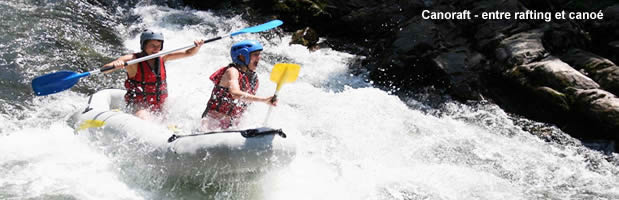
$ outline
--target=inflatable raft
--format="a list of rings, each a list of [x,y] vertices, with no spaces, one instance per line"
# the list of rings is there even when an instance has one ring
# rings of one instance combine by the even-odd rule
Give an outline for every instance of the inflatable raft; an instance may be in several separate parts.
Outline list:
[[[244,130],[243,134],[234,132],[204,135],[193,137],[187,136],[203,134],[201,133],[191,133],[175,132],[163,125],[141,119],[131,114],[123,112],[125,106],[124,95],[126,90],[112,89],[106,89],[93,94],[89,99],[87,107],[79,110],[68,121],[76,130],[76,134],[85,134],[93,141],[114,151],[120,149],[131,149],[135,155],[145,151],[146,156],[156,157],[157,161],[152,163],[164,163],[166,170],[176,170],[181,174],[189,168],[202,172],[209,170],[219,173],[246,171],[253,171],[285,165],[290,162],[297,152],[294,143],[279,130],[264,128]],[[85,124],[94,123],[101,123],[93,127],[85,128]],[[255,134],[265,130],[270,131],[269,134]],[[120,144],[129,144],[124,146]]]

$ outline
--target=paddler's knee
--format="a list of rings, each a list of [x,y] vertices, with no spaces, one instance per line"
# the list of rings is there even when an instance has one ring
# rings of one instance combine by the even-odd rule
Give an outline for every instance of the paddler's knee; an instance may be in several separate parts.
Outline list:
[[[153,120],[154,117],[153,116],[148,110],[144,109],[140,109],[138,110],[133,114],[136,116],[141,119],[146,120]]]
[[[231,127],[233,123],[232,124],[232,119],[228,117],[213,117],[212,115],[208,114],[205,117],[201,118],[201,130],[216,130],[227,129]]]

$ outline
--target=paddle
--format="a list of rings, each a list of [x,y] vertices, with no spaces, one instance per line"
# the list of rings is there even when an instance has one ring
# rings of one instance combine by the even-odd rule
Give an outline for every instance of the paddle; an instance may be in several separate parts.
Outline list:
[[[114,66],[111,66],[94,70],[88,72],[80,73],[65,70],[40,76],[32,80],[32,87],[35,95],[42,96],[52,94],[63,91],[70,88],[77,83],[80,78],[91,75],[100,74],[100,73],[114,69]],[[216,37],[214,38],[205,40],[204,43],[207,43],[221,39],[227,36],[231,37],[246,33],[253,33],[265,31],[279,26],[284,23],[280,20],[272,20],[272,21],[256,26],[246,28],[228,35]],[[190,48],[195,46],[195,44],[191,44],[191,45],[147,56],[129,61],[125,63],[125,66],[130,65],[161,56],[184,49]]]
[[[278,84],[275,91],[273,99],[270,101],[276,101],[277,95],[283,84],[288,83],[294,82],[297,78],[300,70],[300,65],[296,64],[284,63],[275,64],[271,73],[270,80]],[[264,122],[264,126],[266,126],[268,122],[269,117],[273,107],[270,106]]]
[[[207,135],[220,133],[224,133],[239,132],[243,137],[247,138],[261,136],[263,135],[276,134],[282,137],[282,138],[286,138],[287,137],[285,133],[280,129],[274,129],[263,127],[261,128],[252,129],[240,130],[233,130],[217,131],[200,133],[185,135],[178,135],[174,134],[168,139],[168,143],[170,143],[180,138]]]

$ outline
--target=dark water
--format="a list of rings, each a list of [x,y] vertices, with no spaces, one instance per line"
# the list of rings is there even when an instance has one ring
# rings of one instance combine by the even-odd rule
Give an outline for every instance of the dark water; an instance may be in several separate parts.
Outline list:
[[[2,99],[18,106],[32,99],[32,93],[29,83],[34,77],[60,70],[68,70],[80,72],[92,69],[102,63],[109,62],[113,57],[121,54],[124,50],[120,38],[121,34],[126,34],[121,23],[124,17],[118,15],[115,10],[102,7],[96,7],[85,1],[3,1],[0,5],[2,21],[0,35],[0,43],[2,47],[0,58],[0,66],[2,82],[0,86]],[[73,89],[85,91],[103,83],[90,80],[87,84],[79,85]],[[4,112],[8,108],[0,108]]]

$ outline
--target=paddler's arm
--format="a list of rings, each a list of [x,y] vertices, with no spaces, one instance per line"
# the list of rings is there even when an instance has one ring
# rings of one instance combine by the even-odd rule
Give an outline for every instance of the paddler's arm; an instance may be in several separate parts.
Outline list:
[[[179,51],[165,55],[162,58],[164,62],[167,61],[183,58],[195,55],[199,50],[202,45],[204,44],[204,40],[195,40],[194,43],[195,46],[191,48],[184,51]]]
[[[103,68],[110,66],[114,66],[114,69],[109,70],[104,72],[105,73],[109,73],[117,70],[123,68],[125,68],[124,64],[129,61],[135,58],[133,54],[128,54],[123,56],[122,56],[115,60],[103,66]],[[128,72],[132,70],[129,69],[135,69],[135,66],[138,64],[132,64],[134,65],[129,65],[127,66],[127,70]]]
[[[226,70],[223,76],[224,76],[222,82],[226,81],[223,86],[229,88],[229,91],[232,96],[232,98],[242,100],[240,101],[255,102],[261,102],[269,104],[275,106],[277,103],[277,99],[273,102],[270,101],[273,99],[273,96],[267,97],[262,97],[258,96],[245,92],[241,91],[238,81],[239,77],[239,71],[231,67]]]

